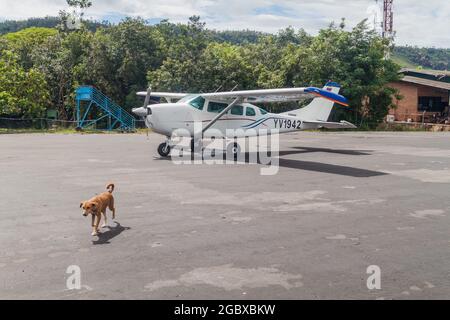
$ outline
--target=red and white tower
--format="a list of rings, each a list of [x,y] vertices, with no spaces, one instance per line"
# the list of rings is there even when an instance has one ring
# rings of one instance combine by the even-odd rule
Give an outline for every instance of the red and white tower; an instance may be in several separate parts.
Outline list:
[[[394,35],[393,22],[394,24],[393,17],[393,0],[384,0],[383,9],[382,37],[392,39]]]

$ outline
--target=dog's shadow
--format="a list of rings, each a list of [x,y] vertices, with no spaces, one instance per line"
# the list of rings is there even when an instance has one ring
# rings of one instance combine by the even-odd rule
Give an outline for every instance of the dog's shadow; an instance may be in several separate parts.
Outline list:
[[[107,226],[104,228],[109,229],[105,232],[101,232],[98,236],[98,240],[94,241],[93,242],[94,245],[109,244],[111,239],[115,238],[119,235],[124,231],[132,229],[129,227],[123,227],[119,222],[115,221],[115,226],[111,227],[112,226]]]

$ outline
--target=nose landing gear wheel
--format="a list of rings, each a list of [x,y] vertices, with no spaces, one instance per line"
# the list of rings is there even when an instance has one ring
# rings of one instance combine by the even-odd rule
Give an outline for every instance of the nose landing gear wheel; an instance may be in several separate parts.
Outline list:
[[[234,142],[236,143],[232,143],[228,144],[227,149],[227,158],[229,159],[231,158],[235,160],[236,161],[238,157],[238,156],[241,152],[241,149],[238,143]]]
[[[158,148],[158,152],[161,157],[168,157],[170,153],[171,149],[169,145],[166,143],[161,143]]]

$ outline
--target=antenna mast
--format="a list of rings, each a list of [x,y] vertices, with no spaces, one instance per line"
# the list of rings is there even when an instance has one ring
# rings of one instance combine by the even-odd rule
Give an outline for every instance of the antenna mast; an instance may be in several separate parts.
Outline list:
[[[382,27],[383,31],[382,30],[382,35],[384,38],[393,39],[394,35],[393,22],[393,0],[384,0],[383,9],[383,23]]]

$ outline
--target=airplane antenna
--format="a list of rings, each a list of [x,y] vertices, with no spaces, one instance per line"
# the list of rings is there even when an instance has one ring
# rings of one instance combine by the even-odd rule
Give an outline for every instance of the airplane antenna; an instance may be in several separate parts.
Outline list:
[[[230,91],[232,92],[233,91],[238,87],[238,84],[236,84]]]
[[[215,91],[216,94],[222,87],[222,85],[220,85]]]

